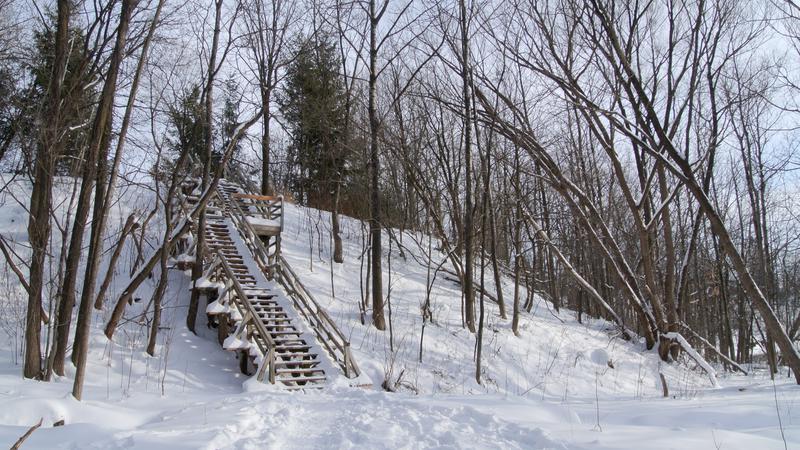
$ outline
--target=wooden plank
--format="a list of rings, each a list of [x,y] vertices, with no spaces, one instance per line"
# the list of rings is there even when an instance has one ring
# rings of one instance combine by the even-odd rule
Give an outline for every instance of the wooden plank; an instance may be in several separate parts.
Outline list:
[[[239,199],[259,200],[260,201],[273,202],[282,200],[282,198],[278,196],[271,196],[252,194],[241,193],[237,192],[233,192],[231,195],[232,198]]]

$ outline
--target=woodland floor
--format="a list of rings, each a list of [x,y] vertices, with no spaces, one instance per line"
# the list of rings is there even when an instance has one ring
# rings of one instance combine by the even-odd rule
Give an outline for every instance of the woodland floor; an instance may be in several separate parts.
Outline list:
[[[488,303],[482,386],[474,382],[474,336],[462,329],[459,288],[438,273],[431,295],[434,323],[425,327],[421,363],[419,357],[421,327],[420,306],[425,297],[427,237],[403,234],[404,259],[394,243],[384,277],[391,293],[392,337],[361,324],[358,306],[363,228],[359,221],[343,218],[345,264],[334,267],[331,275],[329,217],[315,210],[289,206],[282,246],[286,257],[351,341],[364,381],[373,384],[371,389],[349,387],[346,378],[333,376],[328,388],[310,393],[286,393],[240,374],[234,355],[219,348],[214,332],[201,323],[195,336],[184,326],[189,283],[188,274],[172,270],[159,348],[155,357],[145,355],[147,323],[137,316],[146,305],[155,280],[143,286],[126,322],[112,344],[100,332],[108,312],[96,312],[84,402],[71,398],[72,374],[50,383],[22,380],[19,352],[20,324],[25,300],[12,275],[1,276],[3,328],[0,357],[0,447],[9,446],[42,417],[44,425],[27,440],[23,448],[377,448],[766,449],[800,448],[800,389],[784,374],[774,383],[756,366],[750,376],[720,374],[717,387],[691,363],[664,365],[638,342],[625,342],[609,331],[603,321],[577,322],[574,311],[555,312],[550,304],[537,296],[532,312],[523,314],[520,338],[511,333],[510,320],[500,319],[496,306]],[[24,210],[8,198],[0,204],[0,231],[20,242],[24,242]],[[138,203],[147,204],[147,193],[131,191],[122,194],[138,201],[120,202],[113,227]],[[662,398],[658,371],[666,374],[671,396]],[[398,392],[388,393],[379,388],[387,377]],[[503,289],[510,302],[513,287],[507,279]],[[118,290],[126,282],[123,269],[114,287]],[[434,268],[444,257],[434,250]],[[18,187],[17,195],[24,199],[25,187]],[[60,419],[67,425],[51,426]]]

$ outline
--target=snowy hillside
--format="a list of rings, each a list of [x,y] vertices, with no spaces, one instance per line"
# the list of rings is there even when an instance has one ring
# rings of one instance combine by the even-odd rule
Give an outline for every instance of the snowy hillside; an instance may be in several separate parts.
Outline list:
[[[394,243],[384,277],[391,300],[391,334],[360,323],[362,223],[343,217],[344,264],[331,266],[329,215],[315,210],[288,205],[282,244],[285,257],[350,340],[357,363],[372,388],[354,388],[337,383],[317,392],[288,393],[240,374],[235,356],[218,346],[215,331],[206,329],[203,318],[196,336],[185,327],[190,281],[187,273],[172,269],[157,357],[146,356],[147,323],[143,311],[155,286],[156,276],[137,291],[138,302],[128,309],[124,323],[111,343],[102,334],[110,306],[127,280],[131,254],[124,256],[104,311],[95,313],[84,402],[71,397],[71,375],[50,384],[22,379],[19,357],[25,296],[9,269],[0,280],[3,331],[0,364],[0,446],[10,446],[41,418],[44,424],[24,442],[23,448],[449,448],[671,448],[776,449],[800,446],[800,390],[784,377],[774,383],[756,369],[749,377],[720,374],[718,387],[690,364],[666,366],[640,343],[623,341],[601,321],[578,323],[572,311],[557,312],[539,296],[530,314],[523,314],[518,338],[510,330],[510,320],[500,319],[496,306],[487,301],[483,386],[474,382],[474,336],[461,327],[460,288],[439,272],[431,293],[434,324],[426,325],[421,347],[422,322],[420,314],[428,277],[426,236],[407,234],[402,237],[404,258]],[[9,197],[0,202],[0,231],[24,252],[26,218],[23,207]],[[130,212],[154,207],[154,193],[144,186],[124,189],[109,224],[117,231]],[[70,184],[57,185],[61,214],[70,212]],[[161,232],[158,215],[152,221],[145,247],[156,246]],[[16,181],[8,192],[25,201],[29,187]],[[665,373],[671,396],[663,399],[659,373]],[[512,298],[513,284],[503,286],[507,299]],[[444,258],[434,250],[432,259],[437,266]],[[116,231],[111,231],[106,248],[113,246]],[[394,394],[381,389],[386,379]]]

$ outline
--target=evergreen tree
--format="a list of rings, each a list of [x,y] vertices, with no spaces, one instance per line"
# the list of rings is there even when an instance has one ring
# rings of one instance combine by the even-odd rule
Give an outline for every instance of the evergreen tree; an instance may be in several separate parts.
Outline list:
[[[332,193],[335,185],[343,180],[346,159],[342,139],[345,125],[344,88],[338,72],[340,64],[335,46],[328,37],[313,36],[297,43],[294,59],[288,67],[286,86],[280,97],[281,110],[290,128],[291,140],[289,151],[289,160],[293,167],[290,187],[301,202],[317,207],[328,208],[332,206]]]
[[[10,147],[22,125],[19,119],[21,116],[18,87],[13,74],[13,69],[10,64],[0,63],[0,161],[3,161],[5,154]]]
[[[215,150],[212,154],[215,166],[221,158],[224,150],[228,145],[232,141],[239,123],[241,96],[235,79],[232,75],[226,78],[223,96],[224,98],[224,104],[222,114],[221,135],[221,147]],[[241,144],[239,140],[235,145],[232,161],[236,159],[236,155],[240,152]]]
[[[62,102],[64,106],[62,135],[66,143],[58,160],[57,169],[59,174],[78,176],[82,169],[82,160],[87,138],[87,127],[90,123],[98,93],[96,87],[96,75],[91,72],[90,56],[84,53],[82,43],[86,39],[83,30],[71,26],[69,31],[70,39],[73,43],[69,54],[63,83]],[[55,26],[52,25],[35,33],[35,55],[30,68],[31,84],[24,96],[23,102],[28,110],[22,113],[29,118],[19,122],[37,126],[23,126],[21,130],[24,139],[31,141],[36,140],[38,126],[45,126],[44,119],[37,119],[39,107],[44,100],[52,73],[55,39]],[[51,22],[55,24],[55,17],[51,17]]]
[[[171,124],[169,145],[176,157],[186,151],[204,165],[206,161],[205,143],[208,138],[208,128],[203,120],[205,108],[204,104],[201,100],[199,85],[195,84],[185,92],[177,105],[171,105],[169,109],[169,117]]]

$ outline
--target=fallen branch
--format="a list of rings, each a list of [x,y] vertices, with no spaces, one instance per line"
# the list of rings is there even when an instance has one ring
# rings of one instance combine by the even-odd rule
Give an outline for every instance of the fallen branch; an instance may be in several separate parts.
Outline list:
[[[462,283],[457,274],[447,268],[443,268],[443,271],[447,274],[444,277],[444,279],[452,282],[462,287]],[[480,295],[481,293],[485,296],[491,301],[496,304],[498,303],[497,297],[493,294],[487,291],[485,288],[483,289],[479,286],[475,285],[474,288],[475,292]]]
[[[622,336],[626,340],[630,340],[634,334],[625,327],[622,318],[612,308],[601,295],[572,265],[556,245],[552,242],[547,234],[541,226],[527,211],[523,211],[525,222],[533,227],[534,231],[553,253],[559,261],[563,267],[589,296],[611,319],[619,328]]]
[[[33,432],[41,426],[44,418],[40,418],[39,422],[28,429],[26,433],[21,436],[14,444],[11,448],[11,450],[18,450],[24,441],[31,436]]]
[[[10,250],[5,238],[0,234],[0,251],[2,251],[8,265],[12,270],[18,278],[20,283],[26,292],[26,293],[30,293],[30,287],[25,277],[25,276],[16,264],[11,254],[11,250]],[[21,260],[18,255],[15,254],[14,256]]]
[[[719,385],[716,376],[716,372],[713,368],[686,340],[680,333],[674,332],[669,332],[662,335],[663,338],[673,341],[680,345],[686,353],[688,355],[705,371],[714,387],[718,387]]]
[[[689,332],[695,338],[707,348],[713,351],[717,355],[726,363],[735,369],[741,372],[746,375],[749,373],[738,364],[725,355],[713,345],[686,325],[685,323],[680,323],[681,327]]]

